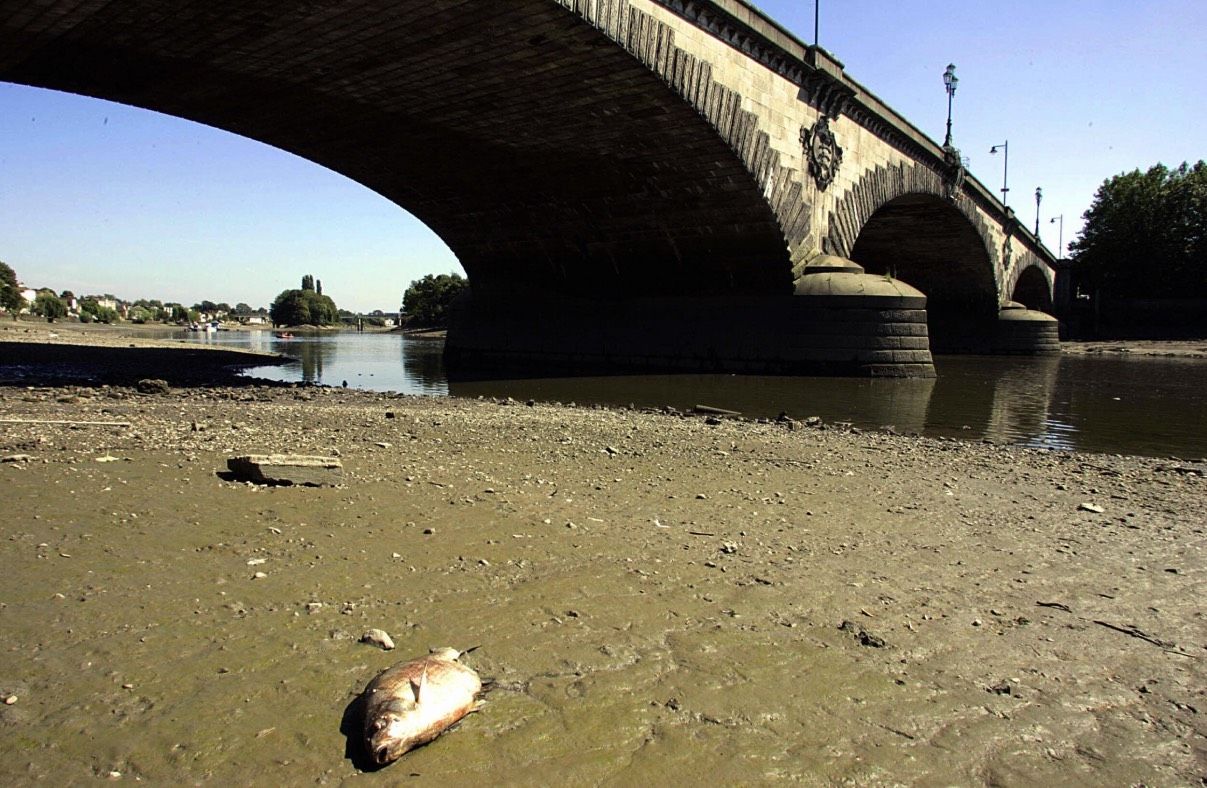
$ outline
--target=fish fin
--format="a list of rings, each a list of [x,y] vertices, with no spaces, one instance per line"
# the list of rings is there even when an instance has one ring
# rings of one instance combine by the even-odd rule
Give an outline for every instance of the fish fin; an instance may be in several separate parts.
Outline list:
[[[480,693],[484,693],[489,692],[494,689],[497,683],[497,679],[493,677],[484,677],[480,679],[481,685]]]
[[[418,681],[410,680],[410,684],[416,705],[420,702],[422,691],[426,683],[428,668],[428,662],[425,658],[423,671]]]
[[[484,699],[477,699],[474,703],[470,708],[468,713],[472,713],[476,712],[480,710],[487,705],[487,701]]]
[[[461,652],[454,648],[448,647],[433,647],[429,649],[429,654],[439,659],[444,659],[452,661],[456,661],[465,652]]]

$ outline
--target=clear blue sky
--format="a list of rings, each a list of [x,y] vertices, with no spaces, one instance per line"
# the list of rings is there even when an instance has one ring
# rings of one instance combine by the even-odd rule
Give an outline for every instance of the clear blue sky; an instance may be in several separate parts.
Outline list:
[[[270,147],[200,125],[106,102],[0,83],[0,255],[27,285],[194,303],[203,299],[266,306],[279,291],[312,272],[342,308],[395,310],[408,283],[421,275],[461,270],[447,246],[403,210],[339,175]],[[847,72],[939,142],[943,137],[947,103],[940,75],[950,61],[960,79],[954,109],[954,141],[970,159],[971,172],[992,190],[1001,188],[1002,159],[988,153],[992,144],[1010,140],[1010,203],[1029,227],[1035,223],[1034,187],[1043,186],[1041,236],[1055,252],[1058,228],[1047,219],[1063,213],[1065,243],[1076,235],[1084,212],[1101,181],[1119,172],[1207,157],[1207,3],[1202,0],[1025,0],[986,2],[967,0],[821,0],[821,45],[845,63]],[[813,41],[813,0],[762,0],[758,6],[804,41]]]

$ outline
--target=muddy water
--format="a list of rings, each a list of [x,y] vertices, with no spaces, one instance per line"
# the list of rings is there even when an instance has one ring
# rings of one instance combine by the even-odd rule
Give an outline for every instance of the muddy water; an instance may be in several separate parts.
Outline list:
[[[1207,457],[1207,363],[1199,359],[1069,355],[1059,358],[937,357],[938,380],[887,380],[696,375],[606,377],[517,381],[449,382],[445,379],[439,342],[403,339],[396,335],[341,335],[280,341],[263,334],[231,336],[299,359],[296,365],[248,372],[269,379],[300,380],[381,391],[499,397],[613,405],[670,406],[684,410],[700,403],[738,411],[749,416],[814,416],[870,428],[894,427],[898,431],[1086,451],[1194,458]],[[224,333],[201,341],[224,341]]]

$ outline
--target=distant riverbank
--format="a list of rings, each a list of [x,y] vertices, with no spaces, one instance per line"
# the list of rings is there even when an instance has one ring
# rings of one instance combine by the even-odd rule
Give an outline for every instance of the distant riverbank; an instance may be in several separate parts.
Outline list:
[[[44,384],[86,382],[131,385],[144,378],[163,379],[174,385],[237,385],[248,382],[237,374],[243,369],[290,362],[279,354],[242,349],[238,350],[161,338],[154,335],[163,332],[164,326],[84,324],[65,322],[6,321],[0,321],[0,365],[4,370],[0,383]]]

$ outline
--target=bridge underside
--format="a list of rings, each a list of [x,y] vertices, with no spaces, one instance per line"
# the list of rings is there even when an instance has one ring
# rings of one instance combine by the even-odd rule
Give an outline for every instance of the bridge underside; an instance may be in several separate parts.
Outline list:
[[[787,237],[759,180],[699,109],[615,41],[555,0],[329,0],[293,4],[275,0],[127,0],[112,2],[0,0],[0,79],[108,99],[188,118],[274,145],[346,175],[415,214],[448,244],[469,274],[473,297],[461,305],[448,342],[456,357],[491,356],[520,361],[556,360],[570,368],[708,369],[791,373],[844,371],[846,340],[794,296]],[[958,211],[937,197],[908,195],[883,206],[865,225],[851,252],[869,271],[897,276],[930,296],[931,337],[946,349],[977,349],[996,316],[994,269],[977,231]],[[920,350],[887,338],[858,363],[888,370]],[[640,29],[665,55],[671,34],[651,22]],[[780,197],[802,198],[787,169],[775,170]],[[766,136],[753,121],[744,128],[768,150]],[[892,335],[870,317],[860,330]],[[738,107],[733,90],[719,106]]]
[[[0,79],[114,100],[191,119],[272,144],[346,175],[404,207],[430,226],[462,261],[479,299],[509,298],[531,291],[588,297],[789,293],[791,285],[784,237],[752,177],[706,121],[650,71],[604,35],[551,0],[416,0],[298,3],[210,0],[167,4],[153,0],[112,3],[34,3],[0,0]]]

